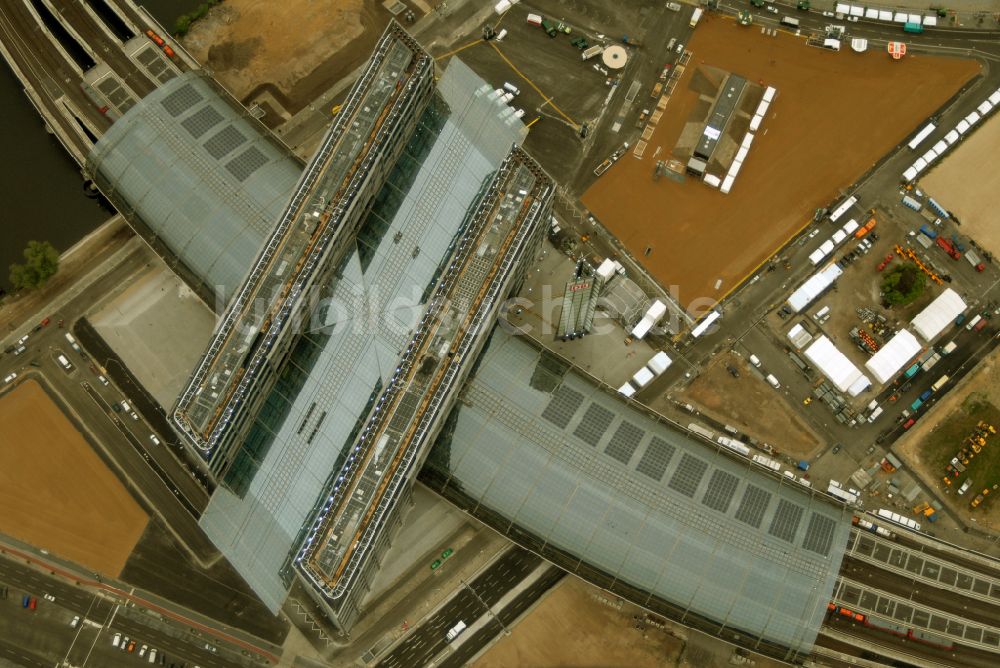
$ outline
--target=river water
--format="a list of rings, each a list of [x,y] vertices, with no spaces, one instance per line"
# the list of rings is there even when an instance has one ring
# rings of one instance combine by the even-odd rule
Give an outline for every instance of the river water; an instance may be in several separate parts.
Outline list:
[[[5,201],[0,213],[0,289],[10,290],[8,265],[22,260],[22,252],[28,240],[49,241],[62,253],[113,214],[113,210],[103,208],[99,202],[86,196],[80,169],[54,136],[48,133],[41,118],[23,92],[20,83],[5,63],[0,63],[0,98],[3,102],[4,159],[0,161],[0,193]],[[152,15],[169,30],[179,15],[195,8],[200,3],[195,0],[140,0]]]

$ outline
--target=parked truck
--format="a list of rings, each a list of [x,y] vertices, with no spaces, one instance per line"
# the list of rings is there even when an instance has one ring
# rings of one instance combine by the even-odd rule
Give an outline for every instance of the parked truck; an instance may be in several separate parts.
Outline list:
[[[983,272],[985,270],[985,266],[978,255],[971,248],[965,252],[965,257],[970,264],[979,272]]]
[[[696,7],[693,12],[689,25],[693,28],[696,26],[701,17],[703,13],[703,9],[699,7]]]
[[[585,61],[593,57],[602,53],[605,47],[599,45],[595,45],[588,48],[583,51],[581,55],[583,60]]]
[[[558,33],[557,24],[547,19],[542,19],[541,24],[542,28],[550,38],[556,37]]]
[[[956,260],[961,259],[961,255],[950,240],[947,239],[940,235],[936,240],[937,245],[943,249],[949,256]]]
[[[905,33],[919,34],[924,31],[922,24],[917,22],[905,22],[903,29]]]
[[[938,234],[933,228],[926,224],[923,224],[920,228],[920,232],[932,240],[937,238]]]

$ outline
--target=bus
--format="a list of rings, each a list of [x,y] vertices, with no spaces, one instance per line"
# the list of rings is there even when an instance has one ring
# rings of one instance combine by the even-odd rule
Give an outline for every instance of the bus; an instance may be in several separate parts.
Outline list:
[[[944,375],[931,386],[931,391],[937,393],[949,380],[949,375]]]
[[[799,20],[795,18],[787,16],[783,16],[780,21],[780,24],[789,27],[797,29],[800,27]]]

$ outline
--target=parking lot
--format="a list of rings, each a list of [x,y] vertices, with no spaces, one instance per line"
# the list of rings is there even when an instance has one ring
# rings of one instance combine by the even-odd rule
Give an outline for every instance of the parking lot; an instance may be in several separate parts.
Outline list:
[[[777,88],[777,94],[729,196],[693,180],[681,183],[665,178],[654,180],[655,153],[671,150],[698,102],[698,92],[688,88],[695,68],[687,68],[640,161],[628,153],[584,193],[583,202],[664,285],[678,285],[682,305],[713,303],[726,295],[788,239],[810,221],[816,208],[826,206],[842,189],[893,148],[980,69],[976,62],[929,56],[898,63],[877,52],[837,54],[805,46],[800,39],[782,32],[772,38],[714,15],[701,22],[687,46],[693,53],[691,65],[704,63]]]

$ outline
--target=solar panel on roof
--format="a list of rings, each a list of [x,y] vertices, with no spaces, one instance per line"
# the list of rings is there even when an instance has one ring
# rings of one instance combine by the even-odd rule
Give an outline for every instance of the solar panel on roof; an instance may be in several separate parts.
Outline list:
[[[234,150],[242,144],[246,142],[247,138],[238,130],[230,124],[215,134],[204,143],[205,148],[214,159],[220,159]]]
[[[803,542],[803,548],[824,556],[828,555],[831,547],[834,533],[837,525],[833,520],[817,513],[813,512],[810,517]]]
[[[542,417],[560,428],[565,428],[582,403],[584,395],[565,386],[561,386],[552,393],[553,397],[542,413]]]
[[[735,515],[736,519],[756,528],[759,528],[771,496],[769,492],[753,485],[747,485],[739,506]]]
[[[222,116],[213,106],[205,106],[193,114],[183,120],[181,124],[196,140],[202,136],[209,130],[223,120]]]
[[[165,110],[173,116],[178,116],[203,100],[202,95],[196,91],[192,85],[189,83],[182,86],[175,91],[166,96],[161,103]]]
[[[712,509],[724,513],[728,511],[730,503],[738,485],[739,479],[734,475],[717,468],[711,475],[702,503]]]
[[[768,532],[772,535],[789,542],[793,542],[796,533],[804,511],[803,507],[784,499],[779,499],[778,506],[770,525]]]
[[[591,403],[580,422],[574,431],[574,435],[592,446],[596,446],[607,429],[614,417],[614,413],[608,409],[596,403]]]
[[[633,455],[645,433],[642,429],[630,423],[623,421],[618,427],[604,452],[624,464],[627,464]]]
[[[637,471],[657,481],[661,479],[673,456],[676,451],[676,447],[662,439],[654,436],[649,442],[636,468]]]
[[[669,487],[689,497],[693,497],[698,486],[708,467],[707,463],[693,456],[688,453],[684,453],[678,466],[668,484]]]
[[[253,145],[225,164],[227,169],[240,182],[244,181],[258,169],[267,163],[267,157],[258,149]]]

